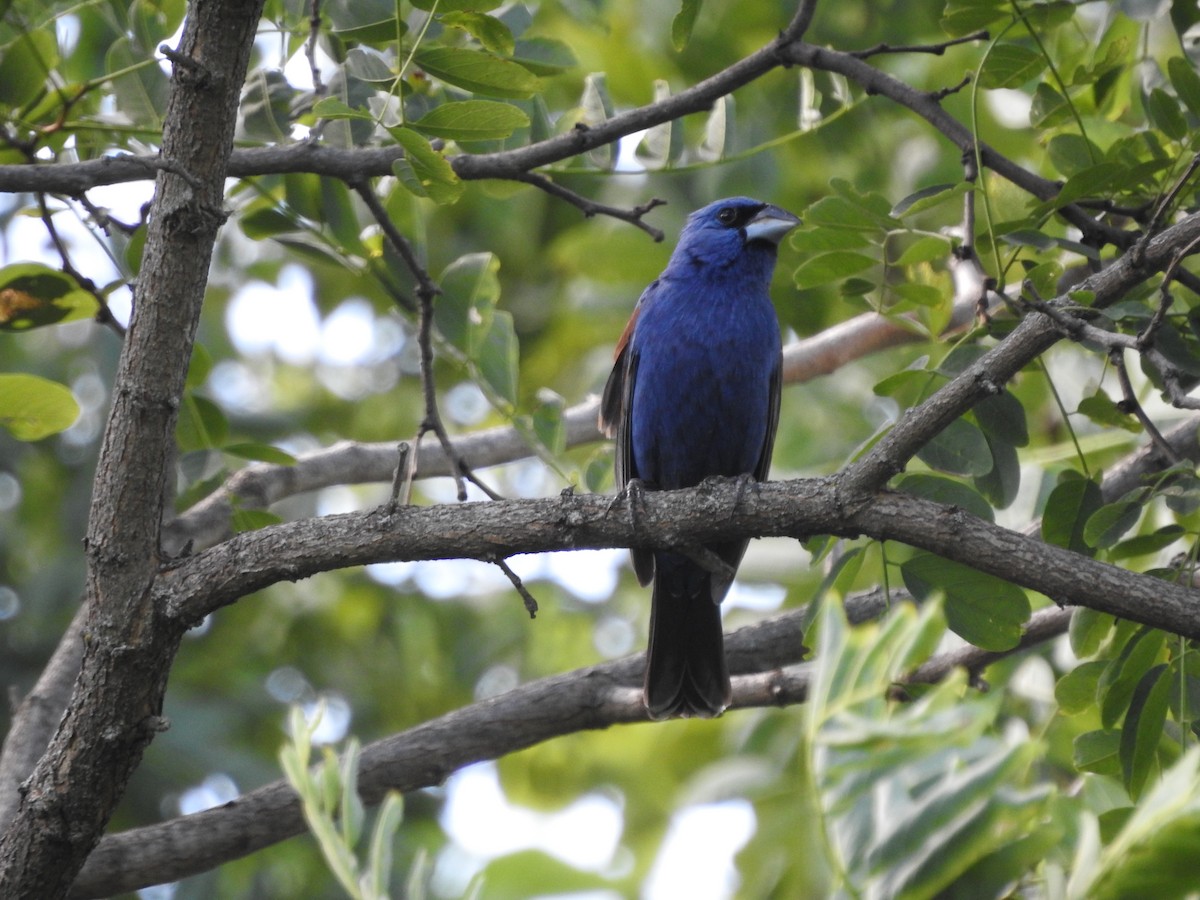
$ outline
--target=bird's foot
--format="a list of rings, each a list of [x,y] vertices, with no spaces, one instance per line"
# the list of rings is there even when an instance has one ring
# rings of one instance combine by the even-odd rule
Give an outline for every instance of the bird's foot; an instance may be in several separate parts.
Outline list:
[[[759,483],[750,473],[742,473],[735,476],[723,476],[719,475],[709,476],[702,480],[698,486],[700,492],[706,494],[732,482],[736,485],[736,490],[732,510],[736,510],[741,506],[749,492],[756,492],[758,487]]]
[[[612,499],[606,508],[605,513],[605,518],[619,507],[624,505],[628,507],[630,516],[635,528],[640,511],[643,506],[644,496],[647,489],[645,482],[637,478],[632,478],[625,484]]]

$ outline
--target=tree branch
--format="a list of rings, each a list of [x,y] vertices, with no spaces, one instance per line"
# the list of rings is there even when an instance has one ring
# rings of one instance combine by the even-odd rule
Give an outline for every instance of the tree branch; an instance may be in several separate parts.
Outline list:
[[[999,392],[1016,373],[1062,337],[1058,324],[1049,316],[1039,314],[1026,317],[999,345],[919,406],[907,411],[898,423],[868,453],[848,468],[846,475],[850,487],[864,497],[902,470],[908,461],[931,439],[976,403]],[[1200,234],[1200,213],[1184,219],[1148,242],[1140,264],[1133,262],[1131,253],[1124,254],[1104,269],[1081,282],[1075,289],[1093,292],[1095,308],[1102,308],[1118,301],[1130,289],[1171,264],[1180,248],[1191,245]]]

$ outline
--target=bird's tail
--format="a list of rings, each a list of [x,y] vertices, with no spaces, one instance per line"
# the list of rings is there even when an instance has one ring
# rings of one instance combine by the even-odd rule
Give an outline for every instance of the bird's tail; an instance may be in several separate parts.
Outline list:
[[[720,714],[731,702],[731,687],[725,659],[719,603],[728,584],[722,584],[714,589],[713,575],[693,562],[674,555],[657,553],[644,690],[644,703],[651,718],[663,719],[675,716],[712,717]]]

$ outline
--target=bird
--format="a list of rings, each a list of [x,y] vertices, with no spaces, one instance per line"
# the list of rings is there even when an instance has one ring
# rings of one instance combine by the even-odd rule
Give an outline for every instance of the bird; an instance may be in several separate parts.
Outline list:
[[[602,393],[598,425],[615,444],[615,480],[619,491],[678,489],[697,486],[714,477],[767,480],[779,415],[782,361],[781,334],[769,291],[780,240],[801,221],[783,208],[746,197],[734,197],[710,203],[689,216],[664,272],[644,290],[616,346],[614,364]],[[643,586],[653,581],[650,627],[642,701],[650,718],[715,717],[728,707],[732,694],[724,650],[720,608],[749,541],[736,540],[705,546],[725,567],[705,566],[686,554],[665,550],[631,549],[634,572]]]

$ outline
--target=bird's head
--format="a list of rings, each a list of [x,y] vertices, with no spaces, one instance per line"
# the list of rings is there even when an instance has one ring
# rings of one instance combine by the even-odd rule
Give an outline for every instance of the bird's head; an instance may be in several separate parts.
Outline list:
[[[774,262],[777,245],[784,235],[800,223],[799,218],[779,207],[746,197],[735,197],[716,201],[693,213],[684,228],[671,262],[694,266],[725,268],[743,262],[756,268],[764,268],[768,278]]]

